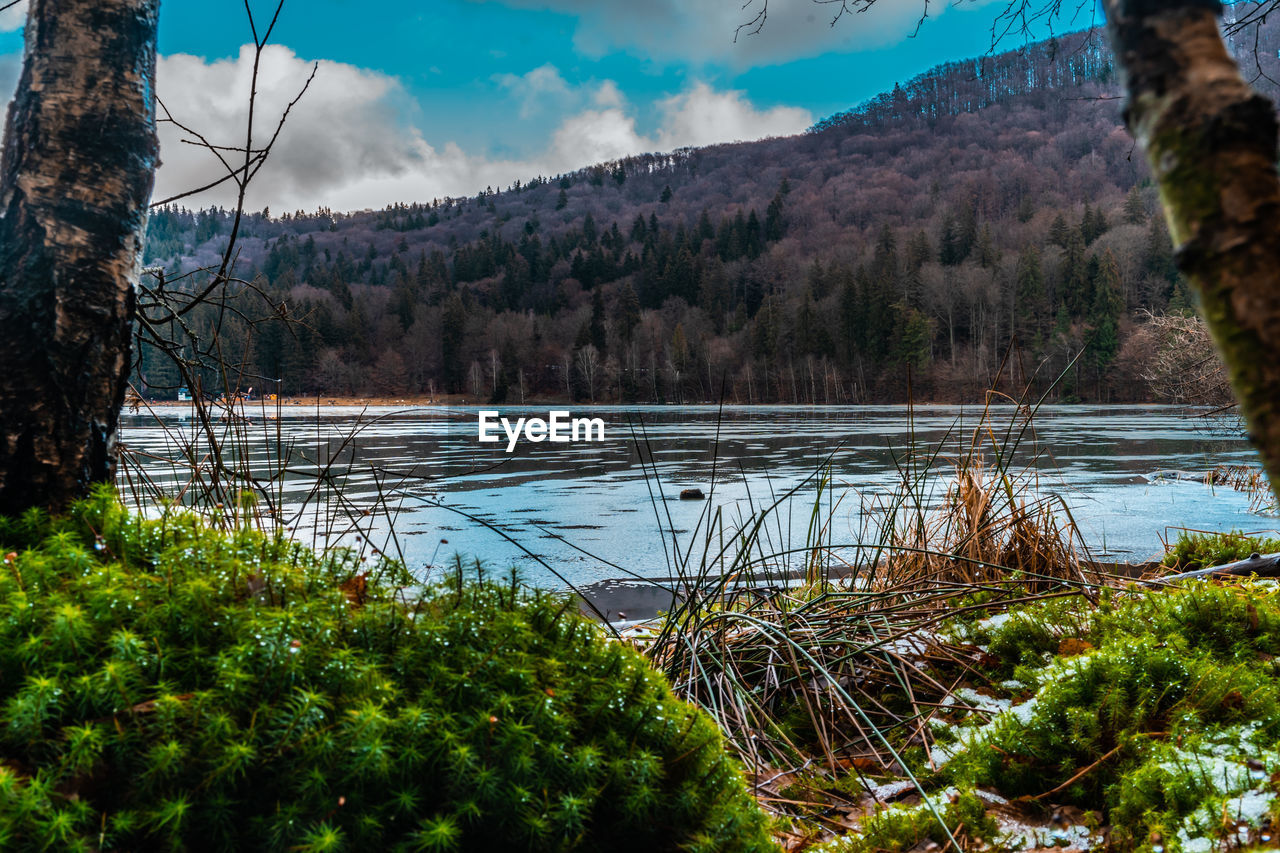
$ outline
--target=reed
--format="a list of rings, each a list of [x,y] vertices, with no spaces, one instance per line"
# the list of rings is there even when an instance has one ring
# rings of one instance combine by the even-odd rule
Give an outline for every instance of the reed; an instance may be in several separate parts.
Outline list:
[[[830,463],[815,471],[809,481],[768,500],[731,522],[709,504],[693,535],[698,543],[670,549],[677,555],[672,608],[658,625],[628,635],[668,677],[677,693],[711,712],[744,762],[755,769],[756,792],[762,803],[783,818],[802,817],[810,831],[840,809],[865,809],[867,794],[884,778],[903,779],[924,793],[936,720],[957,706],[956,689],[986,663],[983,652],[942,628],[957,621],[975,622],[1014,607],[1061,597],[1094,598],[1099,588],[1117,581],[1096,570],[1066,504],[1043,488],[1033,424],[1035,406],[1016,406],[1011,414],[987,404],[974,424],[963,430],[958,422],[938,445],[910,444],[899,457],[897,482],[887,490],[865,493],[835,483]],[[793,512],[809,514],[803,541],[790,541]],[[936,829],[947,827],[946,816],[924,799]],[[835,535],[844,520],[859,519],[848,538]],[[813,491],[811,502],[802,497],[802,486]]]
[[[230,531],[244,529],[284,536],[322,552],[339,546],[353,552],[359,562],[377,566],[384,555],[406,564],[396,523],[402,508],[400,490],[412,477],[363,462],[360,450],[361,436],[387,416],[364,413],[340,429],[324,418],[318,402],[312,419],[299,427],[285,427],[285,412],[279,401],[228,399],[197,395],[184,409],[138,401],[138,412],[147,415],[145,427],[151,434],[145,444],[122,441],[116,490],[131,511],[154,517],[193,512],[214,529]]]
[[[1248,495],[1250,499],[1249,512],[1257,514],[1274,514],[1277,508],[1275,496],[1264,471],[1255,465],[1218,465],[1205,476],[1210,485],[1223,485]]]

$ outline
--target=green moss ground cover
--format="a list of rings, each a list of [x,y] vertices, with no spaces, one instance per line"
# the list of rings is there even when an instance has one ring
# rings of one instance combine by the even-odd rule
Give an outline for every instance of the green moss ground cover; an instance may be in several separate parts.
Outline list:
[[[1189,571],[1204,567],[1220,565],[1249,558],[1252,553],[1268,554],[1280,551],[1280,539],[1252,537],[1238,530],[1225,533],[1183,533],[1171,546],[1162,561],[1165,566],[1182,571]]]
[[[57,521],[34,512],[0,526],[0,850],[618,850],[761,851],[774,849],[766,825],[711,719],[675,697],[638,654],[604,638],[557,597],[522,592],[515,584],[445,585],[411,600],[403,590],[413,582],[393,563],[364,576],[359,563],[340,554],[322,559],[294,544],[249,532],[217,534],[186,515],[143,521],[102,494]]]
[[[943,817],[952,829],[962,825],[981,846],[1011,849],[1028,846],[1029,833],[1008,832],[974,814],[974,792],[988,794],[984,804],[1005,800],[1021,814],[1046,818],[1061,806],[1071,807],[1077,823],[1102,829],[1073,836],[1110,850],[1196,853],[1272,844],[1280,779],[1280,593],[1272,581],[1225,586],[1199,581],[1178,590],[1111,592],[1094,604],[1082,597],[1052,599],[969,625],[953,624],[950,630],[985,649],[987,665],[969,674],[969,688],[956,692],[988,705],[988,713],[943,712],[935,721],[931,764],[920,754],[918,769],[949,813]],[[943,838],[937,820],[918,804],[891,807],[864,821],[861,830],[826,846],[829,851],[905,850],[924,840]]]

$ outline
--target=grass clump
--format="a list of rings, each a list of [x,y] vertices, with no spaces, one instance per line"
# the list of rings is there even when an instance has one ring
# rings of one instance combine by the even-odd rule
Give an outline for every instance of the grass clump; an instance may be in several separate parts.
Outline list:
[[[1239,531],[1220,533],[1203,533],[1182,531],[1161,560],[1164,566],[1181,571],[1190,571],[1201,568],[1215,566],[1249,558],[1252,553],[1266,554],[1280,552],[1280,539],[1251,536]]]
[[[0,576],[0,848],[8,850],[189,849],[360,850],[771,850],[766,819],[746,793],[739,767],[725,753],[720,733],[706,715],[676,698],[637,653],[604,638],[560,598],[524,592],[515,585],[447,585],[410,599],[404,569],[388,562],[365,572],[358,559],[340,554],[322,558],[295,544],[253,532],[215,533],[187,515],[144,521],[101,494],[57,521],[36,513],[0,523],[4,562]]]

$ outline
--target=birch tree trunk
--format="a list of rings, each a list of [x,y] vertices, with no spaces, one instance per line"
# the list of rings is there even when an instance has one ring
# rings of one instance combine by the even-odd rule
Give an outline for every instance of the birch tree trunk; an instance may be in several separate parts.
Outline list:
[[[57,510],[86,493],[92,483],[113,479],[117,425],[128,373],[134,290],[158,152],[153,102],[158,0],[32,0],[26,30],[26,54],[17,92],[9,110],[0,169],[0,514],[13,514],[35,505]]]
[[[1150,162],[1176,249],[1178,266],[1199,291],[1204,317],[1228,370],[1235,394],[1274,491],[1280,497],[1280,180],[1276,171],[1277,123],[1273,105],[1247,85],[1226,49],[1217,27],[1222,8],[1216,0],[1105,0],[1108,34],[1127,88],[1126,122]]]

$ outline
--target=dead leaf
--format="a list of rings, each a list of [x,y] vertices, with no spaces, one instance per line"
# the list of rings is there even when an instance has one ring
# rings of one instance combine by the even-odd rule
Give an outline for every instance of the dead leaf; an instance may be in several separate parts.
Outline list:
[[[1074,656],[1082,654],[1095,648],[1090,642],[1077,638],[1069,637],[1061,640],[1058,650],[1058,655],[1064,657]]]
[[[368,573],[359,573],[341,583],[339,587],[349,602],[355,606],[360,607],[367,601]]]

